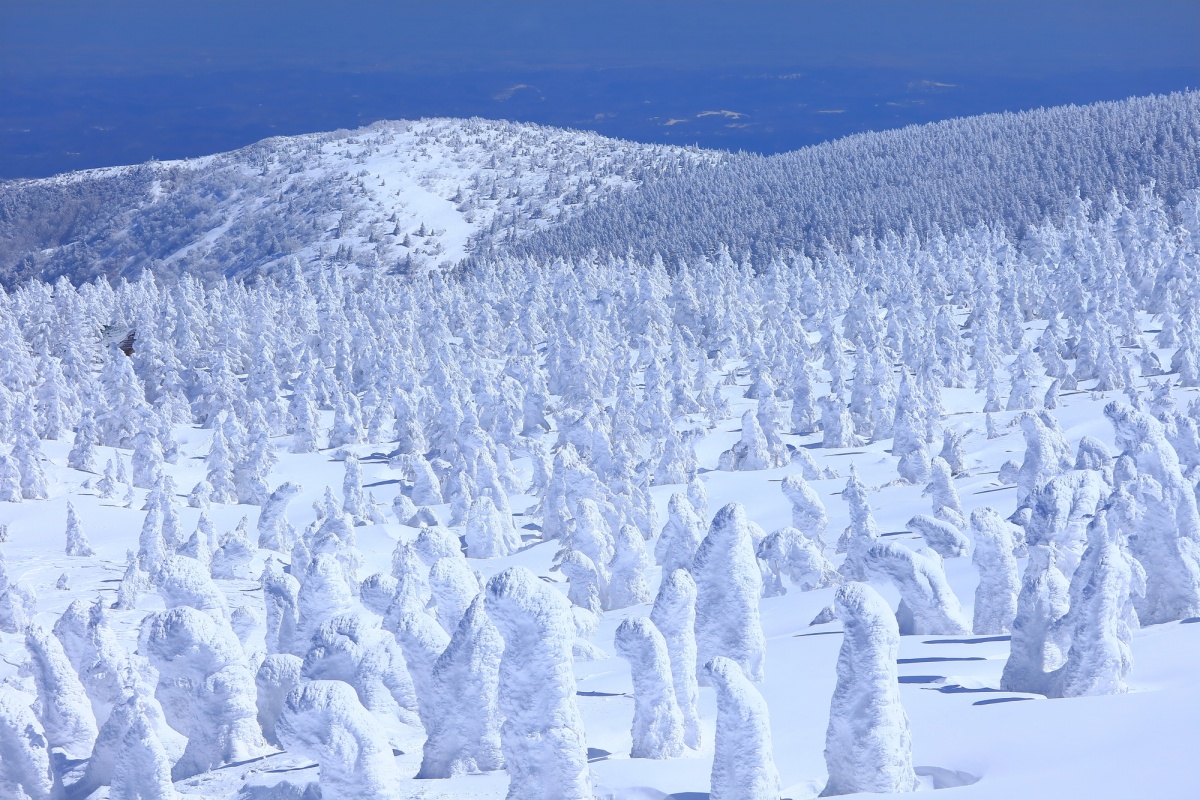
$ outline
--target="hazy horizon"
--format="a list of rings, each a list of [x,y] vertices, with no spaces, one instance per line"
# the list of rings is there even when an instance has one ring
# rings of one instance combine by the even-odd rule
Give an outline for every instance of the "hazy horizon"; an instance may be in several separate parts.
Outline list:
[[[350,3],[169,3],[52,1],[5,3],[0,34],[0,178],[44,176],[68,170],[194,156],[237,148],[266,137],[354,127],[378,120],[438,116],[482,116],[588,129],[633,140],[774,153],[856,133],[973,114],[1113,99],[1185,89],[1200,84],[1200,3],[1021,2],[992,5],[949,3],[682,3]]]

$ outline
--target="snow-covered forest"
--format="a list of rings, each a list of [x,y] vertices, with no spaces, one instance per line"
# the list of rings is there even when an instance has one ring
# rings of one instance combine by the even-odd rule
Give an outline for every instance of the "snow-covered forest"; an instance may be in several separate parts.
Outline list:
[[[478,122],[378,125],[371,135],[417,165],[384,173],[364,133],[265,143],[259,151],[316,186],[323,159],[363,159],[367,176],[330,182],[342,190],[418,179],[423,162],[470,148],[469,236],[517,230],[526,247],[481,249],[459,270],[358,263],[319,235],[236,269],[239,236],[180,253],[160,233],[106,231],[108,254],[22,261],[0,303],[0,798],[272,800],[447,798],[530,800],[760,800],[950,789],[963,798],[1185,798],[1200,784],[1189,732],[1200,707],[1200,233],[1196,94],[951,124],[831,144],[825,153],[890,152],[893,186],[929,182],[898,145],[954,131],[940,146],[954,152],[965,133],[1010,144],[1036,124],[1091,115],[1128,126],[1103,138],[1128,158],[1082,156],[1092,140],[1063,126],[1062,174],[1045,174],[1023,202],[1027,163],[972,207],[930,192],[876,211],[891,224],[851,217],[821,240],[759,249],[771,225],[722,241],[721,226],[642,252],[667,195],[649,189],[751,158],[622,146],[585,134],[547,156],[527,128]],[[257,192],[282,172],[213,158],[210,172],[177,165],[53,179],[54,185],[135,181],[156,198],[124,220],[135,228],[155,214],[167,231],[203,180],[222,182],[212,192]],[[612,248],[553,239],[625,206],[648,224],[611,231]],[[246,221],[295,220],[277,206],[304,200],[274,184],[237,204]],[[311,216],[363,236],[362,220],[313,188]],[[502,160],[513,184],[477,177],[490,142],[526,160]],[[151,240],[159,273],[112,265]],[[435,226],[415,199],[395,227]],[[871,165],[843,179],[843,186],[871,183]],[[830,205],[873,202],[849,190]]]

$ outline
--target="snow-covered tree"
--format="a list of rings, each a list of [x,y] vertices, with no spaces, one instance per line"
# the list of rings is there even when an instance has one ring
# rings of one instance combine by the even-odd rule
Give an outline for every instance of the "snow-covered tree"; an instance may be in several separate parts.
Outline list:
[[[759,615],[759,599],[762,593],[762,578],[744,508],[739,503],[732,503],[719,510],[714,518],[708,534],[698,549],[693,570],[697,589],[696,620],[695,624],[698,665],[704,664],[718,656],[728,657],[740,665],[751,680],[763,680],[766,646]]]
[[[717,696],[717,715],[713,767],[710,782],[710,797],[716,800],[776,800],[780,793],[780,780],[774,761],[768,709],[766,702],[736,662],[726,657],[715,657],[704,666],[704,673],[708,683],[715,687]]]
[[[698,693],[696,642],[694,628],[695,624],[697,588],[688,570],[678,569],[664,576],[650,613],[650,619],[663,636],[669,657],[675,698],[682,716],[684,746],[699,750],[702,736],[697,706]]]
[[[286,750],[317,762],[322,796],[357,798],[364,800],[399,800],[401,774],[395,763],[390,745],[375,719],[360,703],[352,687],[340,681],[314,680],[296,687],[286,697],[283,710],[276,723],[277,736]]]
[[[591,797],[592,789],[583,724],[575,700],[575,679],[572,667],[572,647],[576,629],[567,601],[523,566],[510,568],[492,578],[487,584],[485,606],[506,644],[500,663],[498,706],[505,719],[501,727],[501,743],[507,770],[510,776],[508,800],[584,800]]]
[[[44,732],[48,747],[61,748],[71,758],[86,758],[91,752],[98,733],[95,717],[83,686],[58,639],[39,626],[33,624],[26,632],[25,643],[30,659],[23,671],[32,676],[37,692],[37,699],[34,710]]]
[[[859,792],[897,793],[915,791],[917,780],[912,764],[911,737],[908,719],[900,700],[896,661],[900,640],[895,618],[885,600],[867,584],[851,582],[840,586],[835,595],[835,610],[844,627],[844,635],[837,663],[837,682],[832,701],[826,738],[825,761],[830,775],[821,796],[834,796]]]
[[[1011,526],[992,507],[982,507],[971,512],[970,522],[975,545],[971,560],[979,572],[980,581],[976,589],[972,630],[977,635],[1008,634],[1017,612],[1017,601],[1020,585],[1015,552],[1016,545]]]
[[[632,676],[635,705],[631,736],[633,742],[630,757],[635,758],[665,759],[682,756],[685,750],[682,715],[675,696],[671,665],[666,643],[662,635],[649,619],[635,617],[624,620],[615,633],[615,647],[618,654],[630,664]]]
[[[260,754],[265,747],[256,717],[254,675],[247,662],[240,643],[228,623],[194,608],[184,606],[150,614],[143,623],[138,650],[148,658],[160,675],[156,694],[172,727],[188,737],[187,747],[172,769],[172,779],[180,780],[222,765],[252,758]]]
[[[52,767],[47,741],[40,725],[23,694],[8,686],[0,686],[0,794],[20,800],[54,800],[61,795],[61,786],[55,771]]]
[[[66,537],[66,554],[71,556],[84,557],[90,557],[96,553],[91,547],[79,521],[78,516],[72,504],[68,501],[67,506]]]

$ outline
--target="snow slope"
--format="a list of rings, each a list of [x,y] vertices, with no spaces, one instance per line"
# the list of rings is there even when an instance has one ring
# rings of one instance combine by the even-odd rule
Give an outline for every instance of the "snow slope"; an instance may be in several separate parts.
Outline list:
[[[714,152],[620,141],[585,132],[481,119],[433,119],[379,123],[358,130],[269,139],[238,151],[195,159],[84,171],[42,179],[0,183],[0,266],[5,278],[67,275],[78,282],[99,274],[135,276],[143,269],[202,277],[269,272],[296,259],[304,266],[321,257],[364,268],[447,267],[456,264],[483,239],[498,245],[575,215],[602,197],[636,188],[648,177],[723,157]]]
[[[977,800],[1059,798],[1177,800],[1194,796],[1200,773],[1189,734],[1200,712],[1200,627],[1187,620],[1139,630],[1134,641],[1135,667],[1130,694],[1063,700],[999,691],[999,678],[1007,653],[1007,637],[903,636],[899,666],[902,698],[912,724],[915,762],[924,789],[958,787],[952,796]],[[113,599],[127,548],[136,548],[144,491],[137,491],[133,509],[100,498],[82,483],[95,477],[63,468],[68,442],[43,443],[53,488],[51,500],[0,505],[0,520],[9,526],[10,541],[3,546],[13,578],[33,584],[39,596],[37,620],[49,625],[75,597]],[[787,799],[814,798],[824,784],[823,743],[840,637],[838,622],[812,626],[808,622],[832,599],[832,588],[802,593],[793,588],[785,596],[762,599],[761,610],[767,640],[766,681],[759,687],[769,703],[776,758]],[[580,705],[599,797],[644,800],[707,797],[715,708],[711,689],[700,690],[705,748],[695,757],[660,762],[628,758],[633,703],[628,664],[615,655],[612,636],[623,617],[648,614],[647,605],[606,613],[594,641],[610,658],[576,664]],[[818,464],[839,471],[843,478],[811,481],[829,511],[831,538],[849,521],[840,494],[851,464],[857,467],[883,534],[918,547],[918,538],[904,527],[908,518],[931,509],[916,487],[897,484],[895,462],[884,440],[853,449],[809,449]],[[796,467],[749,472],[714,471],[719,453],[737,440],[740,412],[756,404],[742,397],[750,379],[735,362],[728,372],[737,380],[721,388],[734,414],[696,443],[711,510],[733,501],[744,503],[751,518],[769,532],[790,523],[790,507],[778,483]],[[1007,512],[1013,506],[1015,487],[996,480],[1002,461],[1020,458],[1024,447],[1014,411],[993,415],[1002,435],[991,441],[984,435],[983,397],[968,390],[946,390],[947,423],[965,432],[970,475],[955,481],[966,511],[988,504]],[[305,760],[281,753],[190,778],[177,786],[183,796],[216,800],[232,797],[242,785],[315,780],[315,768]],[[313,520],[310,504],[342,481],[343,467],[329,451],[292,456],[280,439],[272,482],[297,481],[305,488],[290,509],[291,522],[300,527]],[[1114,393],[1065,393],[1056,414],[1072,444],[1086,434],[1113,446],[1112,430],[1098,413]],[[502,772],[432,781],[404,780],[400,796],[407,798],[502,798],[508,782]],[[561,590],[563,577],[551,567],[557,544],[526,535],[529,545],[515,556],[470,562],[485,579],[511,565],[525,565]],[[414,540],[417,530],[394,523],[357,528],[358,546],[366,556],[365,573],[387,569],[396,540]],[[184,426],[176,431],[184,456],[167,470],[182,488],[202,479],[210,432]],[[364,461],[364,483],[379,501],[389,504],[398,484],[375,443],[351,447]],[[73,559],[61,553],[66,500],[76,504],[97,556]],[[967,558],[946,561],[948,578],[969,617],[976,575]],[[135,648],[137,621],[162,603],[151,593],[135,611],[111,611],[111,619],[129,649]],[[420,762],[421,733],[411,728],[400,730],[398,765],[403,776],[414,775]],[[0,679],[11,680],[23,655],[20,638],[0,634]],[[244,515],[255,521],[257,506],[215,505],[209,510],[219,532],[233,528]],[[232,606],[262,603],[256,580],[220,581]],[[661,520],[674,485],[652,489]],[[534,498],[520,494],[510,497],[517,519]],[[185,532],[194,528],[199,511],[180,507]],[[1200,395],[1195,388],[1174,392],[1181,406]],[[817,436],[784,438],[802,448],[820,441]],[[897,596],[889,585],[875,585],[894,606]],[[68,592],[54,589],[63,573],[71,579]],[[528,460],[521,460],[522,477],[528,479]],[[101,447],[100,462],[113,451]],[[434,507],[444,519],[448,507]]]

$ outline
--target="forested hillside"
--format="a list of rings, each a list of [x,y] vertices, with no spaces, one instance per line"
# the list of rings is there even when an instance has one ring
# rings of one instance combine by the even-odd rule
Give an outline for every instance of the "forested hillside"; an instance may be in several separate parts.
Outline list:
[[[522,242],[512,252],[537,258],[583,256],[593,250],[621,255],[630,252],[644,258],[655,252],[668,259],[714,253],[722,244],[737,258],[750,253],[762,260],[789,249],[815,254],[827,243],[842,249],[856,236],[879,236],[911,230],[922,236],[977,225],[1004,225],[1017,237],[1028,224],[1061,220],[1076,194],[1093,201],[1113,190],[1129,197],[1147,185],[1171,204],[1200,183],[1200,93],[1192,92],[1106,103],[957,119],[892,131],[867,133],[772,157],[743,153],[647,183],[639,192],[599,205],[570,221]]]

